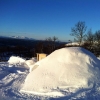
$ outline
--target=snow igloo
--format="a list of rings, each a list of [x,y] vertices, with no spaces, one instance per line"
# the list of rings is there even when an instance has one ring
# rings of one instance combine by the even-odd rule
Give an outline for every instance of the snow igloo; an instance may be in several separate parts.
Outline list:
[[[45,58],[39,61],[33,65],[31,65],[30,72],[26,78],[22,88],[21,90],[28,92],[37,92],[44,93],[52,91],[56,91],[74,88],[76,89],[83,88],[93,88],[95,85],[100,83],[100,71],[99,66],[100,68],[100,62],[94,54],[83,48],[79,47],[71,47],[67,48],[68,47],[56,50]]]

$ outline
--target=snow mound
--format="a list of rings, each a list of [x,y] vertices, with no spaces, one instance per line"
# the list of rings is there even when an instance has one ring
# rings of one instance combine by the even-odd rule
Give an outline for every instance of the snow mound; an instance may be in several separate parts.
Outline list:
[[[14,56],[11,56],[8,61],[9,65],[9,67],[12,67],[17,65],[17,67],[23,67],[30,68],[31,64],[33,66],[37,61],[35,57],[28,60],[26,60],[22,58],[17,56],[18,57]]]
[[[27,68],[29,71],[30,66],[32,65],[33,66],[36,62],[36,58],[31,58],[30,60],[26,60],[22,58],[17,56],[18,57],[14,56],[11,56],[8,61],[9,64],[8,71],[12,73],[24,73],[24,72]]]
[[[26,61],[22,58],[17,56],[18,57],[14,56],[11,56],[8,61],[9,64],[19,64],[20,65],[24,63]]]
[[[18,57],[14,56],[11,56],[8,61],[9,65],[7,68],[7,70],[11,73],[24,73],[27,68],[29,71],[29,68],[27,64],[25,63],[25,59],[22,58],[17,56]]]
[[[72,47],[68,48],[63,48],[55,51],[49,55],[45,58],[39,61],[32,66],[31,64],[30,72],[26,78],[22,88],[21,91],[32,93],[36,92],[39,93],[57,92],[58,91],[60,92],[66,90],[66,89],[71,92],[74,92],[81,88],[88,89],[92,88],[98,84],[100,84],[100,80],[99,82],[100,76],[100,68],[99,70],[100,65],[100,61],[90,52],[83,48],[79,47]]]
[[[27,60],[25,62],[29,68],[32,64],[33,65],[37,62],[36,58],[31,58],[33,59]]]

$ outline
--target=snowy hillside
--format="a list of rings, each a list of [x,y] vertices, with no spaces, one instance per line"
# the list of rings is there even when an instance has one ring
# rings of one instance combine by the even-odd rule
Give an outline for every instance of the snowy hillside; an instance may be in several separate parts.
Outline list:
[[[100,60],[95,57],[92,53],[82,48],[76,47],[71,47],[69,48],[63,48],[55,51],[51,54],[49,55],[45,58],[37,62],[35,58],[29,59],[31,60],[26,60],[19,57],[11,57],[7,63],[1,62],[0,65],[0,100],[48,100],[100,100]]]

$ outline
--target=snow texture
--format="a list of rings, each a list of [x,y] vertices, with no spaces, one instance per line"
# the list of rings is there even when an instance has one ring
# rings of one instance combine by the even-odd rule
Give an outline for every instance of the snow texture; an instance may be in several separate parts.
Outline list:
[[[11,63],[5,62],[0,62],[0,100],[100,100],[100,77],[99,73],[100,73],[99,69],[100,65],[100,60],[96,58],[93,54],[86,50],[82,48],[62,48],[64,49],[57,50],[47,57],[36,63],[33,63],[34,61],[36,62],[36,59],[34,58],[30,59],[29,62],[26,60],[24,60],[24,63],[28,62],[27,65],[28,66],[32,68],[30,68],[30,72],[29,74],[29,69],[22,63],[19,64],[18,62],[23,62],[22,57],[20,60],[19,58],[21,57],[16,57],[11,60],[10,58],[10,61]],[[32,85],[39,86],[35,88],[35,87]],[[14,63],[12,64],[11,64],[12,62]],[[42,82],[40,83],[37,82]],[[29,88],[31,87],[32,89]]]
[[[39,61],[30,67],[30,72],[27,77],[26,76],[25,82],[21,91],[31,93],[39,93],[44,94],[45,92],[45,95],[51,92],[52,95],[52,92],[57,92],[57,95],[59,92],[59,96],[65,95],[63,94],[65,93],[60,91],[69,91],[74,93],[79,90],[82,89],[91,89],[99,84],[100,84],[100,61],[90,52],[82,48],[78,47],[71,47],[69,48],[63,48],[55,51],[51,54],[49,55],[45,58]]]

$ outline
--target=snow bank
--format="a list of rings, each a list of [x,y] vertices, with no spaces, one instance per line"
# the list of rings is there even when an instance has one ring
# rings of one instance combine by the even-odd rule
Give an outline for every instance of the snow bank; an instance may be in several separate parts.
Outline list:
[[[23,73],[27,70],[25,69],[29,69],[28,65],[25,63],[25,59],[22,58],[17,56],[18,57],[14,56],[11,56],[8,61],[9,65],[7,69],[10,73]]]
[[[100,60],[100,57],[97,58]]]
[[[9,65],[10,63],[9,67],[12,67],[14,65],[18,65],[18,67],[23,67],[21,66],[28,68],[31,66],[32,66],[37,62],[36,58],[33,58],[29,60],[26,60],[20,57],[12,56],[11,56],[8,61]]]
[[[92,53],[88,51],[83,48],[77,47],[72,47],[68,48],[64,48],[54,51],[53,53],[49,55],[45,58],[39,61],[32,66],[31,64],[30,72],[27,77],[26,76],[25,82],[21,91],[29,92],[31,93],[38,92],[42,93],[53,92],[59,91],[60,92],[66,90],[66,89],[73,92],[74,90],[77,91],[77,89],[82,88],[93,88],[96,84],[100,83],[99,78],[100,80],[100,72],[99,68],[100,66],[100,62]]]
[[[8,61],[10,65],[11,64],[17,64],[21,65],[26,61],[22,58],[17,56],[18,57],[14,56],[11,56]]]
[[[28,67],[33,66],[37,61],[37,59],[35,58],[31,58],[33,59],[27,60],[24,62],[26,63]]]

